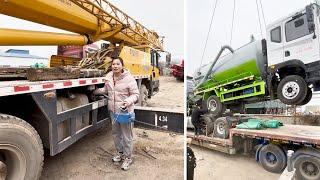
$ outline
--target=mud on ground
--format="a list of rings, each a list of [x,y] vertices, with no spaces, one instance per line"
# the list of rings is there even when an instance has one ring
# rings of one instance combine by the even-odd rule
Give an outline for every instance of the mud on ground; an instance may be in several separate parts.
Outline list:
[[[176,109],[182,111],[184,111],[184,82],[176,80],[176,78],[169,76],[163,76],[161,77],[160,78],[160,91],[150,99],[148,99],[147,104],[147,106],[152,107],[159,107],[172,109]]]
[[[220,152],[211,150],[197,146],[193,145],[191,147],[194,152],[197,159],[197,165],[194,171],[194,179],[197,180],[209,179],[226,180],[275,180],[280,178],[280,174],[271,173],[263,169],[264,168],[258,164],[255,160],[253,155],[241,155],[243,154],[230,155]]]

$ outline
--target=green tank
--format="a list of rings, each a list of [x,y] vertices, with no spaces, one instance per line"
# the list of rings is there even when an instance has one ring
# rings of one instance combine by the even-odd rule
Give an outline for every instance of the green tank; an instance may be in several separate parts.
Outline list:
[[[256,78],[260,79],[264,71],[265,73],[265,68],[266,60],[263,56],[262,49],[262,45],[261,41],[254,41],[241,47],[233,52],[219,58],[216,63],[213,67],[210,74],[208,78],[199,88],[208,86],[209,84],[212,88],[212,85],[217,85],[222,84],[244,78],[252,75]],[[210,67],[212,63],[203,66],[199,68],[194,76],[195,83],[199,84],[202,79],[204,78]]]

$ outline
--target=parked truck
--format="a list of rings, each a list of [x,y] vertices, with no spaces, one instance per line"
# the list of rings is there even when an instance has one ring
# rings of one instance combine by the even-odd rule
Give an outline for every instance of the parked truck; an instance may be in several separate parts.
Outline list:
[[[216,118],[205,125],[203,129],[205,135],[199,135],[195,136],[192,132],[187,132],[187,138],[191,138],[191,144],[199,146],[232,155],[242,153],[248,155],[253,153],[257,162],[266,170],[273,173],[281,173],[287,165],[287,150],[293,150],[294,152],[291,161],[293,166],[296,170],[296,179],[301,180],[313,180],[320,179],[320,138],[319,134],[320,130],[320,126],[292,125],[286,124],[278,128],[272,129],[271,128],[259,130],[251,129],[239,129],[235,128],[237,124],[247,121],[253,117],[233,116],[226,116]]]
[[[101,77],[87,77],[70,79],[41,81],[15,80],[10,81],[0,80],[0,176],[10,180],[34,180],[39,178],[42,172],[44,148],[48,148],[51,156],[59,153],[87,134],[106,125],[109,121],[107,109],[107,97],[96,98],[91,94],[96,88],[103,87],[105,78]],[[108,46],[98,52],[90,59],[83,58],[81,68],[106,70],[111,56],[118,56],[123,57],[125,66],[133,75],[136,80],[141,93],[142,102],[159,88],[159,72],[158,67],[159,51],[163,51],[163,40],[155,32],[148,29],[107,1],[103,0],[98,1],[68,0],[34,0],[30,1],[12,0],[0,0],[0,13],[10,16],[66,30],[76,34],[72,34],[10,29],[0,29],[0,45],[4,46],[11,45],[78,45],[82,46],[100,40],[109,41]],[[58,57],[50,62],[51,67],[60,66]],[[47,76],[42,74],[39,68],[40,76]],[[67,60],[64,65],[68,65]]]
[[[176,79],[180,81],[184,81],[184,60],[182,59],[179,64],[173,64],[171,67],[172,74]]]
[[[200,67],[194,75],[196,84],[195,95],[201,95],[205,101],[207,106],[213,114],[221,114],[227,108],[240,112],[245,102],[251,102],[278,99],[282,102],[289,105],[303,105],[309,102],[312,97],[312,91],[320,91],[320,50],[319,46],[320,30],[320,24],[319,5],[315,4],[310,4],[304,8],[286,17],[280,19],[268,25],[266,30],[267,38],[260,41],[254,39],[248,44],[235,50],[228,46],[223,46],[219,52],[215,60],[211,63]],[[222,57],[219,56],[227,49],[232,52]]]

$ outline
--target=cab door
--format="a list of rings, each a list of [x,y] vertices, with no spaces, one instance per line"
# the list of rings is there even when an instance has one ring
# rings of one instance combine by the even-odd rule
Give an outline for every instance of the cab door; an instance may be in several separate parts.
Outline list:
[[[159,78],[160,74],[159,67],[159,60],[160,56],[158,52],[154,50],[151,50],[151,58],[152,72],[150,84],[151,89],[150,87],[151,92],[150,93],[152,97],[153,93],[154,92],[160,91],[159,90]]]
[[[308,14],[304,13],[297,17],[293,17],[285,23],[285,30],[284,55],[284,61],[295,59],[300,60],[305,64],[318,60],[319,60],[319,45],[318,38],[319,37],[315,36],[314,29],[310,29],[310,20],[308,21],[307,15]]]
[[[159,62],[160,56],[158,52],[154,50],[152,50],[151,53],[151,57],[152,73],[152,78],[154,79],[158,79],[160,74],[159,67]]]
[[[267,31],[267,48],[268,52],[267,54],[268,62],[268,66],[276,64],[283,62],[284,55],[283,54],[283,23],[280,22],[280,23],[275,24],[268,28]]]

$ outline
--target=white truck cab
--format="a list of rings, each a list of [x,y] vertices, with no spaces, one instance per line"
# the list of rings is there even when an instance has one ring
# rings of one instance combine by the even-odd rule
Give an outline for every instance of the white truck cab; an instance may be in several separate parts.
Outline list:
[[[315,4],[311,4],[305,8],[294,13],[271,24],[267,28],[267,37],[268,59],[268,66],[273,65],[282,62],[295,59],[302,61],[305,64],[320,60],[319,37],[320,32],[319,31],[320,26],[319,21],[319,6]]]
[[[312,91],[320,91],[320,54],[319,37],[320,39],[319,5],[315,4],[310,4],[304,8],[288,16],[271,23],[267,28],[267,36],[266,40],[267,48],[267,60],[268,72],[267,81],[268,91],[272,99],[279,99],[286,104],[297,105],[303,105],[309,102],[312,96]]]

